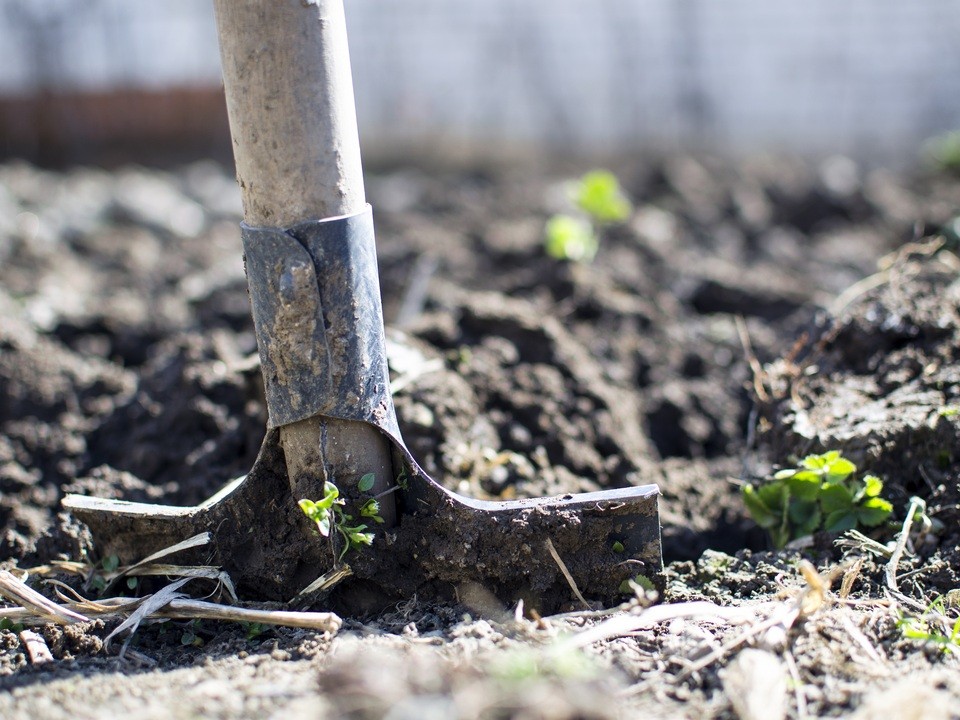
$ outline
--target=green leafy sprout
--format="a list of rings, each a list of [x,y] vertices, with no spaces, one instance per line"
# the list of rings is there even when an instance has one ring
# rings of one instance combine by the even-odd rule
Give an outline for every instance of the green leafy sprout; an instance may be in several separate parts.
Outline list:
[[[195,619],[188,622],[181,636],[180,641],[181,645],[185,646],[202,647],[204,644],[204,640],[200,635],[201,627],[201,623],[200,619]]]
[[[366,522],[383,523],[383,519],[380,515],[380,504],[376,498],[369,498],[359,507],[359,518],[349,513],[344,509],[345,501],[340,495],[340,490],[333,482],[327,481],[324,484],[324,496],[319,500],[300,499],[299,506],[306,516],[315,523],[321,536],[333,540],[338,536],[341,540],[341,548],[338,554],[334,551],[337,565],[351,549],[358,550],[372,544],[374,536]],[[357,484],[359,492],[369,492],[375,484],[375,477],[371,472],[361,477]]]
[[[593,260],[599,248],[599,241],[593,225],[586,219],[563,214],[559,214],[551,217],[547,222],[545,230],[545,245],[548,255],[559,260],[567,260],[577,262],[588,262]]]
[[[241,626],[245,631],[245,637],[247,641],[251,641],[259,637],[268,627],[266,624],[258,622],[240,622]]]
[[[748,484],[743,487],[742,496],[747,509],[757,524],[768,531],[776,548],[782,548],[791,541],[818,531],[839,532],[864,527],[875,527],[886,521],[892,512],[892,505],[880,496],[883,484],[877,476],[867,474],[858,480],[856,465],[834,450],[818,455],[809,455],[800,462],[798,467],[781,470],[769,481],[758,486]]]
[[[633,578],[622,581],[618,589],[621,594],[634,594],[635,590],[634,585],[646,592],[656,592],[656,586],[654,582],[643,574],[636,574]]]
[[[88,587],[95,589],[98,593],[102,593],[106,588],[108,584],[107,576],[111,576],[118,570],[120,563],[119,557],[116,555],[111,555],[101,559],[93,571],[88,580]],[[135,586],[131,586],[128,579],[127,584],[130,589],[135,589]]]
[[[960,652],[960,618],[950,617],[947,611],[948,600],[943,597],[938,597],[930,603],[925,612],[920,617],[913,617],[902,614],[897,624],[905,638],[935,645],[943,652]]]
[[[7,631],[17,633],[21,632],[24,628],[23,624],[12,620],[6,617],[2,617],[0,620],[0,631]]]
[[[578,262],[588,262],[593,260],[599,247],[599,235],[604,226],[625,221],[632,213],[632,204],[623,192],[615,175],[607,170],[592,170],[570,186],[570,199],[578,214],[557,214],[548,219],[545,229],[545,250],[554,259]]]

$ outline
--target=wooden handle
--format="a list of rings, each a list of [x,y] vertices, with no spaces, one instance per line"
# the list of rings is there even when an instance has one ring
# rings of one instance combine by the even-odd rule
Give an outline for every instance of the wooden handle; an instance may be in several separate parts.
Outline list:
[[[251,226],[286,228],[304,221],[356,214],[366,207],[345,20],[342,0],[215,0],[225,91],[239,185],[242,193],[245,222]],[[377,429],[364,423],[328,418],[318,415],[279,428],[291,490],[295,499],[321,497],[324,479],[355,484],[366,472],[375,474],[374,494],[383,492],[394,484],[391,445]],[[380,512],[388,527],[395,522],[393,497],[385,497]]]
[[[302,221],[354,214],[366,205],[345,20],[342,0],[215,0],[224,83],[238,179],[242,193],[245,222],[252,226],[286,227]]]

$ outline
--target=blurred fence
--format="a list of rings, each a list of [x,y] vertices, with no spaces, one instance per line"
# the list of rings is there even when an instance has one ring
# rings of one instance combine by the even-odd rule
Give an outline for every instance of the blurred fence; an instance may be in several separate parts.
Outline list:
[[[368,153],[407,153],[425,148],[488,154],[544,149],[588,154],[690,148],[735,153],[771,149],[818,155],[839,152],[881,161],[911,159],[922,138],[960,125],[960,0],[843,0],[509,0],[346,0],[361,132]],[[95,145],[178,142],[199,149],[226,149],[216,41],[210,0],[86,0],[0,0],[0,152],[29,154],[54,145],[67,154]]]

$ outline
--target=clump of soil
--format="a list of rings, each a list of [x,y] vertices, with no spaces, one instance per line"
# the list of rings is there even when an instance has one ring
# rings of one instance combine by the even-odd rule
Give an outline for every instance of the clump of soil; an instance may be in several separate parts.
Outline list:
[[[948,246],[915,241],[941,234],[955,243],[958,180],[935,174],[907,178],[834,159],[818,167],[783,159],[731,164],[679,157],[614,167],[637,208],[629,222],[606,232],[595,263],[558,263],[542,251],[542,224],[557,207],[566,173],[527,167],[463,171],[385,168],[367,179],[377,221],[380,271],[398,413],[405,442],[427,471],[453,489],[478,497],[506,499],[660,483],[666,560],[664,601],[709,601],[770,611],[803,584],[796,570],[800,551],[827,575],[837,566],[851,578],[851,598],[874,608],[830,606],[785,625],[782,639],[743,635],[742,625],[680,616],[556,657],[554,643],[600,622],[590,615],[542,620],[464,617],[484,612],[471,604],[437,606],[413,599],[385,614],[350,620],[337,639],[282,628],[253,632],[221,623],[163,623],[138,633],[135,656],[160,664],[154,672],[113,677],[120,665],[100,644],[111,623],[44,632],[57,662],[31,666],[17,631],[0,630],[3,715],[95,704],[107,715],[126,713],[157,689],[178,688],[175,712],[187,716],[213,704],[226,715],[260,717],[306,709],[319,716],[608,717],[634,711],[660,716],[730,717],[738,684],[780,686],[755,677],[743,645],[758,645],[764,661],[799,689],[783,695],[791,715],[875,712],[879,686],[923,672],[911,691],[934,711],[960,694],[949,673],[953,655],[905,639],[896,613],[922,613],[925,604],[957,587],[957,439],[960,397],[957,260]],[[58,510],[66,492],[175,504],[197,504],[252,465],[264,433],[265,409],[240,253],[237,190],[225,169],[203,162],[174,172],[147,170],[46,172],[20,163],[0,168],[0,560],[21,567],[95,552],[82,528]],[[839,448],[866,470],[882,475],[900,522],[909,496],[920,495],[935,523],[900,562],[902,600],[884,605],[884,560],[821,536],[805,549],[773,553],[739,502],[739,486],[804,453]]]

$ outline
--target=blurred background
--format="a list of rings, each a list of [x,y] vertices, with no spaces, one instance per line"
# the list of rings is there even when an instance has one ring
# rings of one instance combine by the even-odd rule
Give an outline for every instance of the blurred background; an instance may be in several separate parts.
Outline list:
[[[426,154],[465,159],[550,153],[598,158],[626,153],[709,152],[737,156],[771,150],[816,158],[841,153],[867,164],[911,164],[925,138],[960,126],[960,4],[955,0],[869,0],[782,2],[763,0],[494,0],[346,0],[362,141],[368,161]],[[211,0],[135,2],[128,0],[0,0],[0,158],[20,157],[47,166],[93,162],[107,165],[131,161],[172,164],[203,157],[231,160]]]

